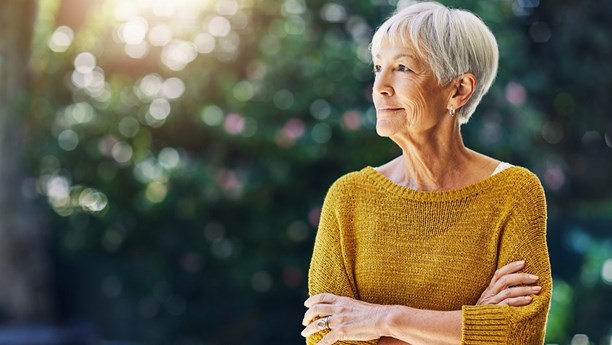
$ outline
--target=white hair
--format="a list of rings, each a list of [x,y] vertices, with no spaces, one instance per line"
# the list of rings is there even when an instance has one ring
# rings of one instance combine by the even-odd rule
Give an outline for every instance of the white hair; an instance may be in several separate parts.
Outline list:
[[[370,47],[373,56],[378,53],[383,41],[388,41],[398,44],[413,46],[418,57],[429,65],[438,81],[442,85],[446,85],[454,79],[465,73],[472,73],[476,78],[476,85],[473,95],[463,107],[457,110],[457,114],[460,124],[466,123],[473,113],[484,94],[488,91],[496,76],[498,65],[498,46],[495,38],[489,29],[482,20],[472,13],[464,10],[452,9],[435,2],[421,2],[409,6],[397,12],[383,23],[374,34]]]

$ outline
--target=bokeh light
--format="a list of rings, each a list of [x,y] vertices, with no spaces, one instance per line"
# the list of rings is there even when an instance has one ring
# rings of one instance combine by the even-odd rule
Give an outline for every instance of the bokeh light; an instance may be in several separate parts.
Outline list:
[[[125,137],[127,138],[131,138],[135,137],[138,133],[140,129],[140,123],[134,118],[130,116],[129,116],[122,118],[120,122],[118,124],[118,129],[121,134]]]
[[[170,147],[166,147],[160,151],[158,160],[161,166],[167,169],[173,169],[178,167],[180,163],[180,156],[176,149]]]
[[[590,344],[588,336],[584,334],[575,334],[572,338],[570,344],[571,345],[588,345]]]
[[[327,21],[334,23],[341,22],[345,20],[347,16],[346,9],[342,5],[332,2],[328,2],[321,8],[320,13],[321,18]]]
[[[74,33],[72,29],[66,26],[60,26],[55,29],[48,42],[48,45],[51,50],[58,53],[65,52],[69,48],[73,41],[74,37]]]
[[[350,131],[354,131],[358,130],[361,126],[362,118],[361,119],[361,114],[357,111],[346,111],[342,116],[341,120],[342,125],[346,130]]]
[[[227,133],[233,135],[237,135],[242,133],[245,127],[245,119],[242,115],[235,113],[229,113],[225,118],[224,124],[224,128]]]
[[[215,49],[216,43],[215,38],[211,35],[207,33],[199,33],[195,38],[194,42],[196,46],[198,52],[202,54],[206,54],[211,53]]]
[[[239,9],[238,1],[234,0],[226,0],[224,1],[220,1],[216,2],[216,12],[220,15],[232,16],[236,14]]]
[[[209,22],[207,27],[210,34],[217,37],[223,37],[228,35],[231,31],[231,24],[229,20],[225,17],[221,16],[216,16],[211,18]]]
[[[163,85],[163,79],[157,74],[147,74],[142,78],[138,84],[138,89],[146,98],[151,99],[159,95],[162,89]]]
[[[112,147],[111,152],[112,156],[118,164],[126,164],[131,160],[133,152],[132,147],[128,143],[124,142],[116,142]]]
[[[165,198],[168,192],[167,187],[165,184],[159,181],[153,181],[147,185],[146,192],[145,190],[145,195],[148,200],[153,203],[157,203],[162,202]]]
[[[124,50],[127,56],[128,56],[134,59],[139,59],[144,58],[147,54],[149,50],[148,46],[144,41],[136,44],[129,44],[129,43],[124,46]]]
[[[170,113],[171,109],[170,103],[166,99],[162,98],[155,98],[151,103],[149,107],[149,114],[156,120],[165,120]]]
[[[179,78],[175,77],[167,78],[163,83],[162,88],[162,94],[167,98],[171,100],[177,99],[182,96],[185,91],[185,85],[183,81]]]
[[[90,188],[87,188],[80,192],[79,199],[79,203],[82,208],[91,212],[98,212],[103,210],[107,206],[108,202],[106,195],[94,189]]]
[[[248,101],[254,96],[255,92],[255,88],[252,83],[247,80],[244,80],[237,83],[236,84],[233,89],[233,96],[238,100],[242,102],[246,102]]]
[[[182,70],[191,62],[196,58],[198,51],[196,46],[192,43],[187,41],[179,40],[175,39],[165,46],[162,51],[161,60],[168,68],[174,71],[178,71]]]
[[[519,106],[524,104],[527,100],[527,95],[526,91],[523,86],[518,83],[511,82],[506,85],[506,98],[511,104]]]
[[[129,18],[130,19],[119,27],[117,32],[117,36],[120,41],[125,43],[129,45],[137,45],[143,42],[145,38],[148,31],[148,23],[146,19],[138,16],[133,17]]]
[[[224,116],[223,112],[218,106],[214,105],[209,105],[204,108],[201,113],[201,118],[203,122],[210,126],[215,126],[219,125],[223,122]]]
[[[169,43],[172,39],[173,35],[171,28],[166,24],[160,24],[151,28],[148,34],[148,38],[151,45],[158,47],[162,47]]]
[[[605,260],[602,266],[601,273],[601,277],[603,281],[607,284],[612,285],[612,258],[607,258],[609,259]]]
[[[67,151],[71,151],[75,149],[79,143],[79,138],[76,132],[70,129],[66,129],[59,134],[57,139],[58,141],[58,146],[64,150]]]
[[[563,138],[565,133],[563,126],[558,122],[552,121],[544,124],[542,128],[542,136],[547,143],[554,144],[560,143]]]
[[[166,179],[162,166],[158,164],[153,158],[148,158],[137,163],[134,168],[134,177],[142,183],[148,183],[154,181],[165,181]]]
[[[88,52],[82,52],[75,57],[74,62],[75,70],[80,73],[85,74],[91,73],[96,66],[96,58],[92,53]]]
[[[274,103],[278,108],[282,110],[286,110],[290,109],[293,105],[295,100],[293,93],[289,90],[286,89],[282,89],[277,91],[274,95],[273,99]]]
[[[331,113],[331,107],[329,103],[324,99],[317,99],[311,103],[310,108],[310,112],[312,116],[319,120],[323,120],[329,117]]]
[[[94,119],[95,115],[95,111],[93,107],[89,103],[85,102],[81,102],[72,104],[65,108],[64,113],[66,122],[71,125],[82,124],[88,123]]]

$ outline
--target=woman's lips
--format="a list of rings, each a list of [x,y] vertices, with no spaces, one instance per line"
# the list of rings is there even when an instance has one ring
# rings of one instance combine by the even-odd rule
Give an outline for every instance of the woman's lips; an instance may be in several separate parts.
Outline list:
[[[397,111],[402,110],[402,108],[398,108],[387,107],[383,108],[377,108],[377,112],[383,113],[386,112],[393,112]]]

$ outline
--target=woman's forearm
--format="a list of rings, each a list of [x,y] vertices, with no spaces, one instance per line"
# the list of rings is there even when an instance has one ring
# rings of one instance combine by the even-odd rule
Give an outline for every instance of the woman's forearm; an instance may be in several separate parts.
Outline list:
[[[388,328],[385,333],[391,337],[413,345],[430,344],[449,345],[447,344],[458,345],[461,340],[462,310],[450,311],[422,310],[403,306],[395,305],[397,306],[389,306],[389,312],[385,324]],[[380,344],[386,344],[390,345],[394,343],[382,337]]]

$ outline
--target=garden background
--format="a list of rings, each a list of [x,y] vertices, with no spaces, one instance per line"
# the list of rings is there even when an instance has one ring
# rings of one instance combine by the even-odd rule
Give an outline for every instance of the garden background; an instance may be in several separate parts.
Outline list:
[[[2,344],[299,344],[309,260],[323,197],[333,180],[346,172],[385,162],[400,152],[389,140],[375,136],[375,114],[370,99],[373,77],[368,48],[373,30],[398,6],[406,6],[411,1],[381,0],[1,0],[0,11],[0,337]],[[589,0],[467,0],[442,2],[471,10],[483,18],[497,37],[501,52],[499,74],[493,87],[462,132],[468,146],[502,160],[527,167],[540,176],[549,200],[548,242],[555,281],[546,343],[580,345],[612,345],[612,22],[612,2]]]

